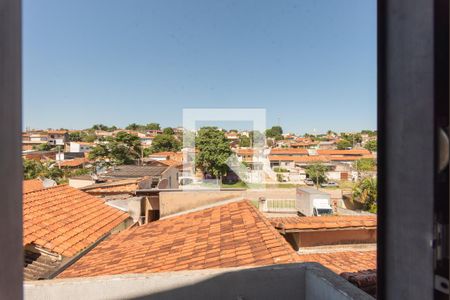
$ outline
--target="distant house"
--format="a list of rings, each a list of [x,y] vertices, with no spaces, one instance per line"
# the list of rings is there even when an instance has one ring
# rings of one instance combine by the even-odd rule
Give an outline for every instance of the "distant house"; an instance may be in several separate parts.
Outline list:
[[[102,174],[102,178],[107,179],[123,179],[142,178],[147,177],[151,178],[155,181],[159,182],[158,186],[161,188],[176,189],[178,188],[178,169],[174,166],[149,166],[123,165],[119,165],[121,166],[116,166],[109,170],[104,174]]]
[[[181,152],[175,152],[165,151],[163,152],[158,152],[150,154],[148,157],[144,158],[144,161],[149,160],[173,160],[181,162],[183,161],[183,153]]]
[[[89,152],[94,146],[95,148],[95,143],[81,142],[70,142],[69,147],[69,152],[84,152],[82,153]]]
[[[319,142],[318,147],[318,149],[329,150],[337,149],[336,148],[337,146],[336,141],[332,140],[330,141],[323,141]]]
[[[69,160],[65,160],[58,162],[58,166],[62,168],[75,169],[80,168],[84,168],[87,163],[88,165],[89,161],[89,160],[83,157],[84,158],[74,158]]]
[[[23,195],[23,226],[24,266],[24,280],[46,279],[55,276],[60,268],[72,258],[82,255],[82,251],[114,232],[118,232],[130,226],[132,222],[127,214],[105,204],[103,200],[66,185],[62,185],[54,187],[30,190]]]
[[[59,146],[64,146],[69,140],[69,135],[67,130],[49,130],[48,133],[48,142],[50,145]]]

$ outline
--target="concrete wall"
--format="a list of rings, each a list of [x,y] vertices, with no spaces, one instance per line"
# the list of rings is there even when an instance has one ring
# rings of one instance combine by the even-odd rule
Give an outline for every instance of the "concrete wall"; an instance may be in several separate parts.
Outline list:
[[[195,191],[166,192],[159,192],[159,200],[160,216],[163,217],[172,214],[192,209],[217,202],[234,198],[242,197],[243,191],[236,190],[232,191],[220,191],[212,190],[200,191]]]
[[[48,281],[32,281],[24,284],[25,299],[42,300],[67,299],[176,299],[276,299],[295,300],[309,299],[320,300],[339,299],[373,299],[367,294],[357,288],[344,279],[318,264],[310,263],[271,266],[255,268],[243,268],[204,270],[146,274],[70,279],[59,279]]]
[[[347,230],[330,230],[302,232],[296,232],[286,233],[286,240],[297,250],[301,247],[307,247],[327,245],[336,245],[360,243],[376,243],[377,237],[376,233],[376,229],[351,229]]]
[[[161,177],[164,179],[166,179],[170,182],[169,183],[167,188],[172,189],[177,189],[179,185],[178,182],[178,170],[176,167],[172,166],[165,171],[163,173]]]
[[[73,179],[69,178],[69,186],[76,188],[80,188],[94,184],[96,182],[93,180],[75,179]]]

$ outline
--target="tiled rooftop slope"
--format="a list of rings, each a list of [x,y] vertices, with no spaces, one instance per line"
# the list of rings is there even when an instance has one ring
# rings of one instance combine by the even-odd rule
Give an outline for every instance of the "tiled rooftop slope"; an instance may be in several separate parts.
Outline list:
[[[66,185],[62,185],[33,191],[23,194],[23,209],[24,237],[23,242],[24,246],[28,244],[34,244],[59,254],[70,257],[76,254],[96,241],[109,232],[128,218],[127,214],[121,211],[106,205],[103,200]]]
[[[60,278],[139,273],[207,269],[248,266],[259,266],[294,262],[298,259],[298,255],[262,214],[247,201],[239,201],[161,220],[139,227],[129,229],[108,238],[58,276]]]

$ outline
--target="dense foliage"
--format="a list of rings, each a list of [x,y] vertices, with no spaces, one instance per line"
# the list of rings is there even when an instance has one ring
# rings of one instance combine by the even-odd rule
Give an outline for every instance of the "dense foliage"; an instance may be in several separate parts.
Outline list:
[[[23,164],[24,180],[40,178],[46,178],[54,180],[59,184],[61,183],[65,183],[67,179],[72,176],[86,174],[90,173],[92,171],[89,169],[78,169],[74,170],[68,169],[62,169],[58,168],[58,164],[54,161],[48,161],[43,163],[39,161],[35,160],[23,159]]]
[[[340,140],[336,145],[338,150],[345,150],[349,148],[352,148],[352,143],[350,141],[346,140]]]
[[[367,177],[357,183],[353,189],[353,198],[358,200],[364,204],[364,208],[369,211],[375,213],[377,209],[377,181],[375,178]]]
[[[272,128],[266,130],[266,137],[270,138],[274,138],[276,140],[280,140],[284,137],[282,137],[283,131],[281,126],[272,126]]]
[[[313,181],[316,185],[318,185],[327,181],[326,173],[327,169],[327,167],[321,164],[317,163],[313,164],[312,164],[305,168],[305,170],[307,177]]]
[[[158,123],[150,123],[145,125],[134,123],[130,124],[124,129],[135,131],[139,131],[154,130],[161,130],[160,124]]]
[[[223,131],[218,130],[217,127],[203,127],[198,132],[195,144],[199,152],[196,156],[196,165],[204,174],[208,174],[214,178],[221,177],[227,173],[228,169],[226,162],[227,160],[232,154],[228,141]]]
[[[102,164],[107,162],[110,164],[133,164],[135,160],[139,158],[141,154],[141,149],[140,140],[137,136],[130,134],[126,132],[120,132],[114,137],[107,138],[106,142],[97,145],[93,148],[89,154],[89,158],[95,160],[97,163]]]
[[[371,140],[367,142],[364,147],[365,148],[370,151],[372,152],[376,152],[377,150],[377,140]]]
[[[181,142],[176,139],[173,135],[165,134],[161,134],[156,136],[153,140],[150,150],[151,154],[152,153],[167,151],[175,152],[180,150],[181,148]]]

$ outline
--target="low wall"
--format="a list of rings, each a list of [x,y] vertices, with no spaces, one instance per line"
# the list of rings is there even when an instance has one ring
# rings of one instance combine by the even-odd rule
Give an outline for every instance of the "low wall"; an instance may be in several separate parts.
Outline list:
[[[230,191],[220,190],[209,190],[201,191],[198,190],[194,191],[166,192],[159,192],[159,203],[160,217],[164,217],[173,214],[215,203],[220,201],[243,197],[243,190],[234,190]]]
[[[60,279],[41,281],[27,281],[24,285],[24,299],[42,300],[63,299],[84,299],[88,300],[105,299],[196,299],[252,299],[323,300],[334,299],[338,300],[351,299],[374,299],[344,279],[318,264],[314,263],[303,263],[301,264],[290,264],[251,268],[240,268],[171,272],[164,273],[120,275],[103,277]]]
[[[376,243],[376,229],[344,229],[339,230],[320,230],[304,232],[292,232],[286,233],[286,240],[297,250],[302,247],[307,247],[331,245],[339,245],[361,243]]]

